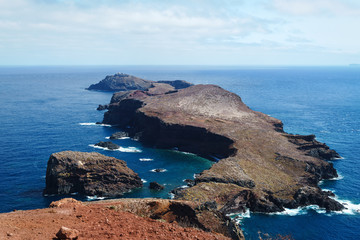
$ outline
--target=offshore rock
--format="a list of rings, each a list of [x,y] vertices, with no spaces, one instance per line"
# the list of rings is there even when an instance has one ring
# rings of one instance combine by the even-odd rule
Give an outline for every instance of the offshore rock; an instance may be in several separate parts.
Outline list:
[[[127,192],[132,189],[142,187],[142,182],[140,177],[136,173],[129,169],[124,161],[112,157],[108,157],[95,152],[90,153],[82,152],[64,151],[66,152],[53,153],[50,157],[47,165],[46,180],[46,187],[43,194],[64,194],[77,193],[90,196],[100,196],[111,197],[120,196],[125,192]]]
[[[111,135],[110,138],[110,139],[114,140],[115,139],[120,139],[126,137],[130,136],[129,135],[127,132],[119,131],[121,132],[117,132]]]
[[[100,142],[95,144],[95,146],[97,146],[109,149],[110,150],[115,150],[120,148],[120,146],[116,144],[109,141],[106,142],[102,141]]]
[[[328,195],[315,191],[307,191],[303,194],[299,189],[316,188],[320,180],[337,177],[337,173],[332,164],[324,160],[338,157],[337,153],[324,144],[317,141],[312,135],[304,136],[287,134],[283,130],[283,125],[281,121],[262,113],[251,110],[244,104],[239,96],[214,85],[196,85],[175,91],[151,96],[145,91],[137,91],[124,93],[121,98],[113,99],[108,110],[104,115],[103,123],[115,125],[127,130],[129,136],[138,138],[143,144],[158,148],[176,149],[197,154],[206,158],[219,160],[209,169],[204,171],[195,178],[195,184],[187,188],[179,189],[175,191],[176,198],[202,203],[216,201],[218,208],[226,212],[248,208],[255,212],[269,212],[280,211],[285,208],[295,208],[308,204],[316,204],[330,210],[336,210],[340,207],[335,200],[329,202]]]
[[[156,182],[150,182],[149,188],[155,190],[159,191],[164,189],[165,187],[162,185]]]

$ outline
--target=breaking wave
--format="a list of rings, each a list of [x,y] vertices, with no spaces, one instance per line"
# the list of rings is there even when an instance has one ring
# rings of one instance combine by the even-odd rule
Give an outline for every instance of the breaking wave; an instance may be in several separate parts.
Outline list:
[[[139,161],[153,161],[153,159],[149,158],[140,158]]]
[[[79,125],[84,126],[98,126],[111,127],[112,125],[107,124],[103,124],[91,123],[79,123]]]

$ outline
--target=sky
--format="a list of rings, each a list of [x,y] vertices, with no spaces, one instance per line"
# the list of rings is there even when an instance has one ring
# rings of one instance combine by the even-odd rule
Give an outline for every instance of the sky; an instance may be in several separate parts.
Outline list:
[[[346,65],[360,62],[360,0],[354,0],[0,0],[0,65]]]

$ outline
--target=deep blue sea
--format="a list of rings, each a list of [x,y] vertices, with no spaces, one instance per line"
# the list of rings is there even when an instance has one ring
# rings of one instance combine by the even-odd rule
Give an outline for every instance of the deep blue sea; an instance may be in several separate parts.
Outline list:
[[[112,127],[93,124],[102,120],[103,112],[96,111],[98,104],[107,104],[110,100],[112,93],[84,90],[88,86],[101,80],[107,75],[122,72],[151,80],[173,80],[180,79],[199,84],[216,84],[241,96],[244,102],[252,109],[266,113],[283,121],[286,132],[301,134],[315,134],[318,140],[326,143],[344,158],[333,162],[341,177],[337,180],[325,181],[321,184],[321,188],[333,190],[341,201],[348,204],[349,210],[339,213],[325,213],[321,210],[312,208],[295,210],[276,215],[252,214],[242,219],[242,226],[248,239],[258,239],[258,232],[268,233],[272,236],[289,234],[296,239],[360,239],[360,214],[355,211],[360,209],[360,67],[251,67],[189,66],[86,66],[76,67],[55,67],[0,67],[0,212],[7,212],[16,209],[30,209],[47,207],[57,197],[42,197],[42,191],[45,185],[46,164],[51,153],[67,150],[82,151],[95,151],[125,160],[130,168],[137,172],[146,184],[144,188],[128,194],[124,197],[170,197],[169,192],[173,188],[184,185],[183,180],[210,167],[212,162],[194,155],[174,151],[145,148],[138,142],[129,139],[115,140],[122,147],[121,151],[107,151],[90,146],[104,140],[118,129]],[[167,186],[161,193],[148,191],[147,184],[152,181],[156,181]],[[155,168],[164,168],[168,171],[159,173],[151,172]]]

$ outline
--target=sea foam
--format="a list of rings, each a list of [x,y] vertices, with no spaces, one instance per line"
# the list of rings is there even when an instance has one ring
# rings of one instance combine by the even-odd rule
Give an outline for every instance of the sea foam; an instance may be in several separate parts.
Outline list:
[[[110,151],[117,151],[129,153],[139,153],[143,151],[135,147],[121,147],[117,149],[110,149],[105,147],[97,146],[93,144],[90,144],[89,146],[94,148]]]
[[[98,126],[111,127],[112,125],[107,124],[103,124],[91,123],[79,123],[79,125],[84,126]]]
[[[86,196],[87,200],[89,201],[102,200],[106,198],[104,197],[97,197],[96,195],[94,196]]]
[[[153,161],[153,159],[149,158],[140,158],[139,161]]]

